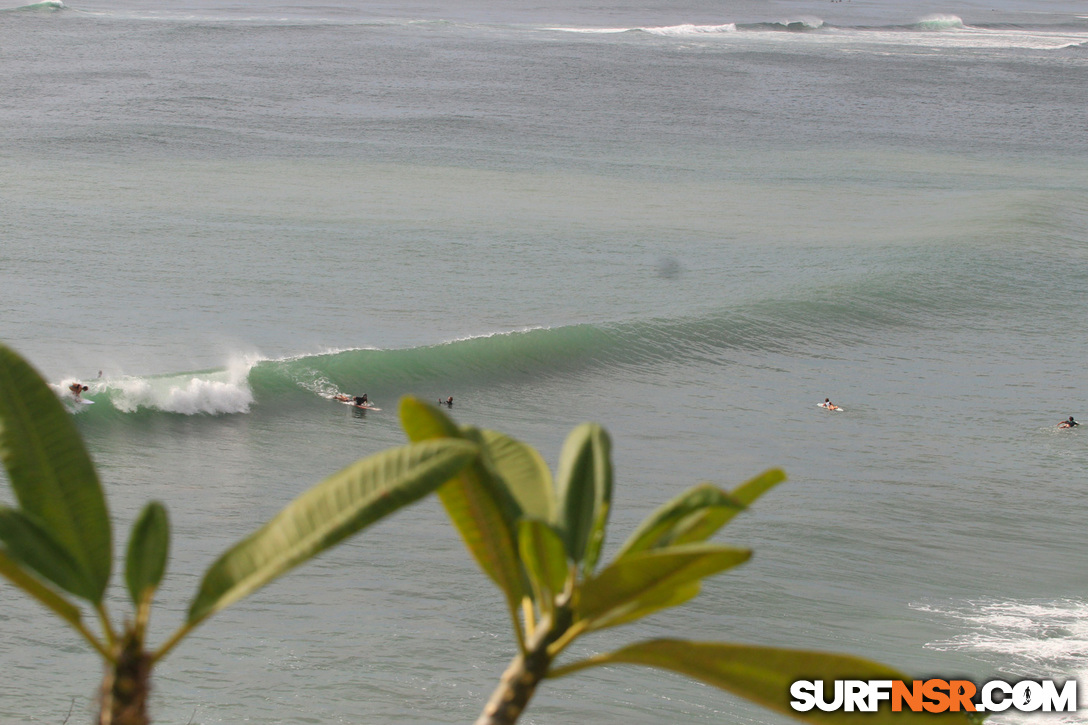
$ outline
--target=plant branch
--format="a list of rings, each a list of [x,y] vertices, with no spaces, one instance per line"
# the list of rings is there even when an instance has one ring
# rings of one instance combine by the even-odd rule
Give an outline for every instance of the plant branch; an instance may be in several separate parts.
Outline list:
[[[608,662],[606,656],[602,655],[595,655],[595,656],[556,668],[550,669],[546,676],[550,679],[557,678],[585,669],[595,666],[599,666]]]
[[[108,613],[102,600],[95,604],[95,609],[101,622],[107,641],[108,647],[112,650],[117,642],[117,636],[110,623]]]
[[[509,597],[506,597],[507,607],[513,626],[519,651],[523,656],[526,652],[526,640],[517,610],[517,606],[511,601]]]
[[[194,623],[187,623],[181,627],[162,645],[151,655],[151,663],[156,663],[168,653],[196,626]]]
[[[555,618],[543,618],[530,641],[526,652],[518,654],[511,662],[482,712],[475,725],[513,725],[521,715],[542,679],[546,676],[552,660],[548,647],[570,627],[572,614],[565,606],[556,611]]]
[[[529,639],[533,639],[536,628],[536,622],[534,609],[532,600],[528,597],[522,598],[522,612],[525,622],[526,635]]]

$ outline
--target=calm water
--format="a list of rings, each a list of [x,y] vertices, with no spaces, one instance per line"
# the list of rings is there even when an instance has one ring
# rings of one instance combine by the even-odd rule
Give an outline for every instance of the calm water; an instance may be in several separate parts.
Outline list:
[[[0,339],[20,350],[59,386],[80,378],[92,387],[78,421],[103,475],[121,550],[136,511],[152,497],[167,502],[174,527],[173,556],[151,635],[159,643],[177,626],[209,562],[310,485],[359,457],[403,441],[395,411],[400,395],[455,396],[458,420],[502,430],[537,445],[554,466],[564,434],[581,420],[601,421],[614,436],[617,479],[612,546],[662,501],[702,479],[730,486],[774,464],[792,477],[728,529],[728,541],[756,549],[751,564],[712,581],[688,607],[578,643],[577,656],[660,635],[831,649],[869,656],[918,674],[1021,677],[1088,676],[1088,565],[1083,532],[1088,434],[1054,428],[1067,415],[1086,416],[1084,350],[1088,324],[1088,10],[1079,2],[988,3],[790,2],[591,4],[240,4],[196,0],[164,6],[142,0],[72,0],[2,10],[0,15]],[[514,651],[500,597],[470,560],[433,499],[401,513],[206,623],[158,669],[153,710],[157,723],[415,723],[472,721]],[[0,585],[0,722],[89,722],[100,671],[81,640],[8,585]],[[723,693],[662,672],[618,667],[545,684],[525,722],[782,722]],[[383,411],[363,415],[324,398],[333,392],[368,393]],[[828,395],[847,410],[833,415],[814,406]]]

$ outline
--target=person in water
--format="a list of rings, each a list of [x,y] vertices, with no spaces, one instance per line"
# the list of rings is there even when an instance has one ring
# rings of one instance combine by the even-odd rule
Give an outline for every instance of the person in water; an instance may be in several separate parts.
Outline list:
[[[1063,421],[1057,425],[1060,428],[1070,428],[1074,427],[1079,426],[1079,423],[1075,421],[1073,416],[1070,416],[1067,421]]]
[[[439,405],[445,405],[452,408],[453,402],[453,397],[449,396],[446,400],[438,400]]]
[[[821,404],[821,407],[824,407],[830,410],[837,410],[838,406],[832,403],[829,398],[825,398],[825,402]]]
[[[69,386],[69,390],[73,393],[75,399],[80,401],[81,397],[81,393],[86,391],[90,388],[85,385],[81,385],[78,381]]]
[[[332,399],[342,402],[350,402],[356,405],[364,406],[368,404],[368,397],[365,392],[363,396],[352,396],[345,394],[335,394]]]

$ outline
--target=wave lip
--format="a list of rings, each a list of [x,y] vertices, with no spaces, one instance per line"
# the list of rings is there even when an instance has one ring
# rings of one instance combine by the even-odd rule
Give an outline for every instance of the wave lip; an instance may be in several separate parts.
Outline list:
[[[68,9],[62,0],[42,0],[38,2],[26,5],[0,10],[0,12],[54,12]]]
[[[259,363],[260,359],[242,359],[231,362],[225,370],[158,377],[129,377],[99,382],[91,387],[90,395],[100,391],[106,393],[114,408],[125,413],[137,412],[140,408],[184,415],[216,415],[248,413],[255,399],[249,383],[249,372]]]
[[[734,22],[716,25],[706,25],[684,24],[671,26],[634,28],[636,30],[651,34],[671,37],[684,36],[694,36],[737,32],[737,26]]]
[[[790,32],[804,32],[818,30],[824,27],[825,23],[821,18],[813,17],[802,17],[795,19],[772,23],[764,23],[757,26],[762,29],[779,30],[784,30]]]
[[[956,15],[944,14],[932,14],[921,19],[915,23],[913,27],[923,30],[931,30],[936,31],[962,29],[966,28],[962,19]]]

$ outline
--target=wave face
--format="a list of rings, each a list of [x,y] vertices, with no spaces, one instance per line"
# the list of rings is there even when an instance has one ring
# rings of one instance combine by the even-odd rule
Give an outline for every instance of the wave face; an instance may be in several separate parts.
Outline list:
[[[936,30],[961,29],[965,27],[963,21],[960,17],[953,15],[935,14],[926,17],[918,21],[913,27],[925,30]]]
[[[89,381],[85,397],[97,403],[77,410],[83,416],[156,412],[185,415],[248,414],[254,405],[276,405],[292,399],[368,393],[372,399],[387,399],[415,391],[457,389],[522,383],[528,380],[565,379],[586,374],[640,370],[656,365],[730,365],[743,355],[818,355],[885,335],[972,313],[982,301],[953,282],[946,285],[920,284],[910,276],[886,278],[875,275],[853,283],[823,287],[794,298],[765,300],[680,319],[648,319],[602,324],[581,324],[506,332],[402,349],[351,349],[274,359],[256,357],[238,358],[222,369],[144,377],[130,376]],[[63,380],[54,386],[63,395],[72,380]]]
[[[43,0],[39,2],[17,7],[4,9],[0,9],[0,12],[30,12],[49,13],[68,9],[62,0]]]
[[[1061,23],[1045,26],[1032,26],[1003,23],[991,24],[981,23],[969,24],[956,14],[932,14],[908,23],[881,25],[849,25],[832,23],[817,17],[807,17],[776,21],[746,22],[729,22],[718,24],[681,24],[665,26],[549,27],[541,30],[582,34],[587,36],[648,35],[667,39],[746,42],[778,39],[784,42],[800,34],[814,43],[832,43],[837,45],[882,46],[938,46],[944,48],[1011,48],[1053,50],[1082,47],[1088,42],[1083,23]]]

